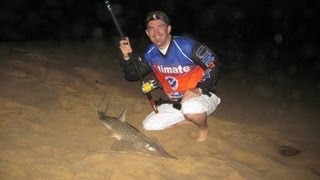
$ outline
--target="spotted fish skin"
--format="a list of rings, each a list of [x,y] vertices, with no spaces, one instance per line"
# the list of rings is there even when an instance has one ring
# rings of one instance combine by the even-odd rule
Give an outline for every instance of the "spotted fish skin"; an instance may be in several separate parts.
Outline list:
[[[99,110],[98,112],[99,118],[106,127],[113,132],[114,137],[118,140],[113,143],[111,149],[118,151],[129,151],[131,150],[143,153],[149,155],[153,155],[168,158],[178,159],[167,152],[166,152],[162,146],[152,140],[141,132],[136,128],[130,124],[125,121],[125,110],[118,118],[116,117],[107,116],[106,113]]]

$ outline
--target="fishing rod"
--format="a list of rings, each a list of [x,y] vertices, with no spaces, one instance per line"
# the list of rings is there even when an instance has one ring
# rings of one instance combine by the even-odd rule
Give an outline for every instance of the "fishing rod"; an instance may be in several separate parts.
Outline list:
[[[147,97],[154,112],[158,114],[158,110],[151,94],[151,92],[156,86],[155,80],[145,81],[142,76],[141,73],[141,72],[137,65],[136,59],[132,53],[130,53],[128,54],[133,63],[136,73],[137,74],[142,85],[142,90],[143,92]],[[109,0],[105,0],[105,4],[107,8],[110,13],[114,23],[117,29],[121,39],[125,39],[126,36],[125,35],[121,28],[115,15],[114,14],[110,3]]]

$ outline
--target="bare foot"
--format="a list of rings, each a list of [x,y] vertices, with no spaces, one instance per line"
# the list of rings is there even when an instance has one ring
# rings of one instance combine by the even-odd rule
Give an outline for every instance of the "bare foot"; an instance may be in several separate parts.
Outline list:
[[[204,129],[200,129],[199,132],[199,136],[197,140],[197,142],[204,142],[206,140],[208,133],[208,129],[206,128]]]

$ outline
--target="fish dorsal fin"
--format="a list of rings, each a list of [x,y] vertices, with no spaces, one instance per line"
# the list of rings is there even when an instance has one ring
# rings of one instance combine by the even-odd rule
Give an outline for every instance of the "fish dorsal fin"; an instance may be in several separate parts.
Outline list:
[[[125,122],[126,110],[126,106],[121,113],[118,118],[120,121]]]

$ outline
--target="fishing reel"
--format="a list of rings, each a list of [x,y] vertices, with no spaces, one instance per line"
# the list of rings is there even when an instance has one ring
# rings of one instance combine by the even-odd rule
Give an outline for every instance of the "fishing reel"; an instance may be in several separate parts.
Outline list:
[[[146,82],[143,82],[142,86],[141,88],[143,93],[146,94],[159,87],[159,86],[155,79],[152,79]]]

